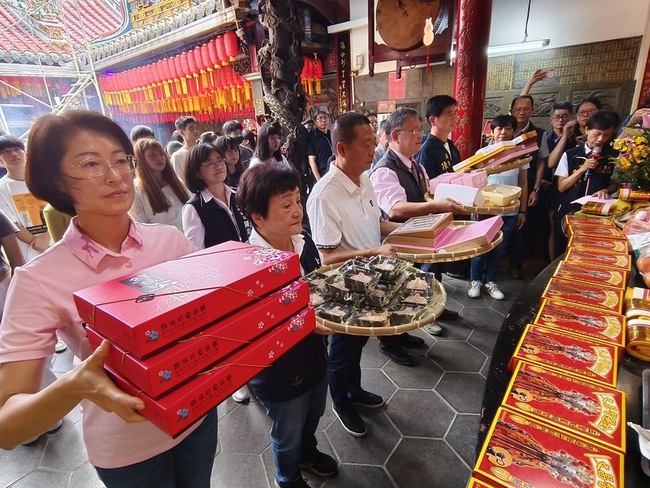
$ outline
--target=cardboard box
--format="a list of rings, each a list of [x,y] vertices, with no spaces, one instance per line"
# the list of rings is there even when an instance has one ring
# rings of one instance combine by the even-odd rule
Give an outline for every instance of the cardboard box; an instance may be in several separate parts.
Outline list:
[[[593,251],[583,251],[573,248],[568,250],[564,261],[571,264],[586,266],[594,266],[607,269],[615,268],[624,270],[629,272],[631,269],[631,258],[629,254],[625,253],[616,254],[612,253],[597,253]]]
[[[626,319],[623,315],[602,310],[591,309],[566,302],[544,299],[534,320],[534,324],[562,330],[583,336],[589,340],[611,344],[621,349],[625,348]],[[621,350],[620,358],[621,360],[623,355]]]
[[[619,349],[609,344],[591,342],[582,337],[570,334],[560,330],[528,324],[508,366],[509,371],[513,371],[520,360],[528,361],[551,368],[601,384],[613,387],[617,384],[618,357]]]
[[[502,486],[514,488],[528,487],[532,488],[603,487],[619,488],[624,486],[624,454],[592,443],[567,431],[525,415],[500,408],[497,412],[475,467],[476,474]]]
[[[586,437],[592,442],[602,444],[609,448],[626,453],[626,412],[625,393],[615,389],[587,381],[530,363],[521,360],[518,365],[504,397],[503,405],[556,425],[573,433]]]
[[[433,245],[434,239],[438,235],[453,222],[453,214],[449,212],[438,214],[431,214],[423,216],[410,218],[406,222],[390,232],[386,239],[388,243],[393,244]]]
[[[568,243],[568,249],[573,249],[595,253],[604,253],[624,254],[629,252],[629,248],[627,239],[602,239],[594,238],[586,239],[580,236],[577,237],[571,236]]]
[[[469,481],[467,488],[497,488],[502,485],[499,485],[491,484],[487,482],[473,476],[472,476]]]
[[[303,309],[309,304],[309,284],[304,281],[296,281],[290,285],[249,306],[184,340],[147,359],[139,359],[115,345],[111,345],[111,350],[105,362],[111,368],[151,397],[157,397],[188,380],[196,374],[222,360],[233,352],[248,345],[258,337]],[[88,326],[87,335],[93,349],[99,346],[104,337]]]
[[[629,277],[628,272],[621,269],[612,268],[608,269],[565,262],[561,261],[553,276],[558,278],[582,282],[619,288],[625,288]]]
[[[491,163],[494,164],[500,154],[508,151],[505,156],[499,159],[500,163],[515,159],[519,153],[514,153],[516,145],[523,145],[523,150],[522,154],[527,154],[533,152],[538,149],[536,139],[537,135],[535,131],[530,131],[511,140],[493,144],[480,149],[472,156],[453,166],[454,172],[463,172],[475,167],[483,167]],[[522,148],[518,148],[520,153]]]
[[[505,207],[511,205],[520,199],[521,192],[521,188],[517,186],[498,184],[491,184],[481,189],[479,194],[475,202],[476,206],[496,206]]]
[[[491,243],[495,238],[503,225],[503,219],[499,216],[494,216],[468,225],[458,226],[450,226],[442,231],[435,241],[435,250],[450,253],[473,249],[485,246]]]
[[[585,215],[569,214],[564,217],[563,224],[566,226],[581,227],[579,226],[602,227],[607,227],[614,228],[616,227],[612,219],[608,217],[589,215]]]
[[[242,349],[217,366],[200,374],[187,383],[158,399],[154,399],[143,393],[109,367],[105,367],[118,388],[131,395],[137,396],[145,402],[145,408],[140,413],[151,422],[172,437],[176,437],[264,369],[314,331],[315,327],[314,309],[309,307],[260,338],[253,344]]]
[[[230,241],[192,254],[145,269],[118,279],[76,292],[74,298],[81,319],[116,344],[140,358],[144,358],[172,343],[179,340],[300,277],[299,259],[297,254]]]
[[[615,227],[605,226],[595,227],[597,226],[580,226],[570,225],[566,231],[567,236],[575,236],[578,240],[578,238],[587,240],[591,238],[612,239],[620,239],[625,237],[621,230]]]
[[[600,309],[620,314],[622,310],[624,291],[623,289],[592,284],[583,284],[573,281],[552,277],[542,295],[543,298],[568,302],[591,308]]]

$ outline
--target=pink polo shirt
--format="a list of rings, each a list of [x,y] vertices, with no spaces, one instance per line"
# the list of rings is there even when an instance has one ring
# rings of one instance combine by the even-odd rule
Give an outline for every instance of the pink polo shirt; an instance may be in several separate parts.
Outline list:
[[[72,292],[97,284],[118,278],[144,268],[185,255],[196,249],[175,227],[157,224],[132,223],[119,255],[97,244],[79,231],[74,217],[62,240],[21,268],[17,269],[10,286],[0,328],[0,364],[10,362],[45,358],[54,352],[57,332],[77,357],[83,360],[92,353],[73,300]],[[126,466],[148,459],[169,449],[181,442],[196,426],[176,439],[171,438],[149,422],[127,423],[115,414],[106,412],[87,399],[81,402],[83,416],[83,434],[90,462],[97,467],[112,468]]]

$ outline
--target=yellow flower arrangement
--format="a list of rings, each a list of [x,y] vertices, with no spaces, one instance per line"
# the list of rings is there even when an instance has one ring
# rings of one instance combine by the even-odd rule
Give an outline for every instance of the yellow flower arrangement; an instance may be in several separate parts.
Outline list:
[[[650,189],[650,130],[646,129],[638,129],[624,128],[620,137],[614,140],[613,144],[613,148],[619,152],[618,157],[613,158],[616,168],[613,177],[614,181],[621,183],[627,183],[634,184],[643,189]]]

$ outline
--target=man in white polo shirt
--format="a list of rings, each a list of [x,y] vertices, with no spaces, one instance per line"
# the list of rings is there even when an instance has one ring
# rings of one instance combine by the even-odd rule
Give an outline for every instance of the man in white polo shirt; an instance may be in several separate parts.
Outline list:
[[[369,178],[363,173],[369,169],[374,155],[375,137],[369,120],[364,116],[351,111],[337,118],[332,131],[332,143],[336,157],[329,171],[316,184],[307,202],[307,208],[314,240],[322,255],[324,264],[340,262],[357,256],[394,255],[390,245],[381,246],[381,234],[391,231],[396,225],[384,220]],[[364,391],[360,384],[361,373],[360,360],[363,346],[368,342],[368,337],[336,334],[330,338],[329,367],[329,384],[335,413],[349,434],[360,437],[366,435],[366,425],[353,407],[380,408],[384,402],[380,396]],[[423,345],[424,340],[413,336],[400,336],[402,345],[411,346]]]

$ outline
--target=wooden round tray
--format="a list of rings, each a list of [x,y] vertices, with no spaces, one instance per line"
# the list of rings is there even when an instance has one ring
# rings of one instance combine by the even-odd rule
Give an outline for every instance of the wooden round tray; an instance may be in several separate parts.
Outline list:
[[[516,200],[513,204],[506,206],[474,206],[459,204],[462,208],[469,212],[473,214],[480,215],[501,215],[516,211],[520,206],[520,200]],[[433,196],[429,193],[425,193],[425,199],[429,201],[433,201]]]
[[[529,156],[528,157],[517,159],[508,163],[500,164],[495,166],[491,166],[486,168],[474,169],[470,172],[485,171],[488,176],[493,174],[497,174],[520,167],[531,162],[533,157]]]
[[[491,243],[484,246],[462,251],[454,252],[396,252],[397,257],[404,260],[416,263],[433,263],[452,262],[466,259],[484,254],[490,251],[499,245],[503,239],[503,234],[500,230]],[[452,225],[457,226],[470,225],[474,222],[466,221],[454,221]]]
[[[397,326],[369,327],[358,326],[334,322],[321,318],[316,313],[316,321],[321,324],[339,333],[362,336],[381,336],[398,335],[424,326],[436,320],[445,309],[447,294],[442,284],[434,279],[435,292],[431,302],[427,305],[425,313],[419,320]],[[313,271],[316,272],[326,273],[341,266],[343,263],[332,264]],[[411,267],[406,269],[412,271],[416,271],[416,268]]]

